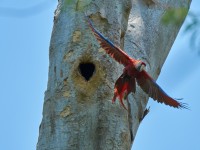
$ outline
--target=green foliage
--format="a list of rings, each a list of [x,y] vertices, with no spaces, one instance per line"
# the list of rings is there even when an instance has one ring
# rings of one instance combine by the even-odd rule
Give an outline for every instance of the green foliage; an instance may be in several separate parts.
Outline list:
[[[182,24],[188,12],[188,8],[170,8],[170,10],[169,8],[163,16],[161,21],[166,25],[169,24],[177,25],[177,26]]]
[[[199,33],[200,35],[200,28],[199,30],[200,24],[200,17],[196,14],[194,14],[190,12],[188,13],[188,8],[176,8],[172,9],[168,9],[164,15],[163,16],[161,22],[166,25],[171,24],[179,26],[182,24],[187,14],[189,14],[188,15],[187,19],[185,23],[184,33],[190,36],[190,42],[189,40],[190,46],[194,49],[199,49],[199,55],[200,53],[200,38]]]
[[[187,24],[184,31],[186,32],[196,29],[198,29],[198,27],[200,24],[200,22],[199,17],[192,13],[189,13],[188,16],[190,20],[189,24],[188,22]]]
[[[188,16],[187,22],[186,23],[186,27],[184,28],[184,32],[188,34],[189,34],[190,38],[190,46],[195,49],[196,49],[200,49],[200,36],[199,35],[200,31],[199,29],[200,23],[200,19],[197,15],[190,12]],[[200,52],[200,50],[199,50],[199,54]]]

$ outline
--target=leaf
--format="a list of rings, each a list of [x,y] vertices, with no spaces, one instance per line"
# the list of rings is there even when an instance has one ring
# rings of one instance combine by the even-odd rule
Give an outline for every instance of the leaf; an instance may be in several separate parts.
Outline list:
[[[187,32],[192,30],[197,27],[195,26],[199,23],[196,21],[194,21],[186,25],[185,30],[184,28],[184,32]]]

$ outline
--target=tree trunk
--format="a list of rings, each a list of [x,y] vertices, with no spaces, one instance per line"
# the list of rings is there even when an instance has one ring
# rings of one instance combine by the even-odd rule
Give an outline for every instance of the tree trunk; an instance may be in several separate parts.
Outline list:
[[[160,1],[155,3],[150,0],[90,0],[59,0],[58,8],[55,12],[54,23],[49,52],[49,75],[47,91],[45,92],[45,96],[43,112],[43,118],[40,126],[39,137],[37,145],[37,150],[75,150],[79,149],[88,150],[113,150],[122,150],[130,149],[147,103],[147,97],[141,89],[137,88],[137,94],[130,94],[127,104],[129,111],[127,111],[120,106],[119,102],[112,104],[111,100],[113,96],[114,83],[122,72],[123,67],[110,58],[100,47],[94,36],[89,28],[83,14],[85,14],[90,17],[97,29],[116,44],[125,49],[128,54],[135,58],[141,59],[148,64],[147,71],[156,79],[179,30],[180,26],[169,25],[165,26],[161,23],[161,19],[167,7],[188,7],[188,0],[173,1],[171,0]]]

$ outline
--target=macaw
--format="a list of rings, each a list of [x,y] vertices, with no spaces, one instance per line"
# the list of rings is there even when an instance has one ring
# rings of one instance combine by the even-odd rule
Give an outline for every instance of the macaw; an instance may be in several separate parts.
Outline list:
[[[122,74],[117,80],[114,87],[114,95],[112,101],[113,104],[116,100],[116,98],[119,98],[119,100],[122,106],[126,109],[127,109],[123,103],[123,99],[127,99],[128,95],[132,92],[135,93],[136,89],[136,82],[146,94],[150,97],[157,101],[157,102],[166,104],[175,108],[186,108],[187,110],[187,104],[179,102],[176,100],[167,95],[162,89],[149,74],[145,71],[145,67],[146,65],[143,61],[134,59],[129,56],[121,49],[112,43],[109,39],[105,38],[102,34],[93,27],[92,23],[89,18],[87,18],[89,26],[94,34],[100,45],[105,51],[111,57],[119,63],[123,65],[125,67]]]

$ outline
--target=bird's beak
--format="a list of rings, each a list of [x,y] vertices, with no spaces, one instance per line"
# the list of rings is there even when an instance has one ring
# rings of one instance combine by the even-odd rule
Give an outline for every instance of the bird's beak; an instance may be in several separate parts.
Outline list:
[[[144,70],[145,69],[145,65],[141,65],[140,70],[140,72]]]

